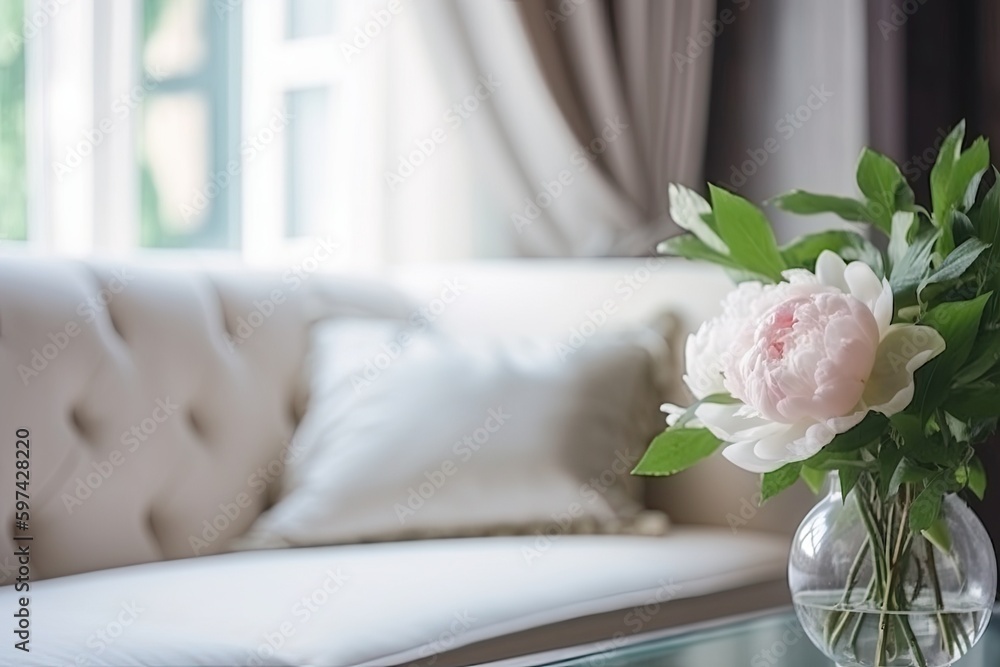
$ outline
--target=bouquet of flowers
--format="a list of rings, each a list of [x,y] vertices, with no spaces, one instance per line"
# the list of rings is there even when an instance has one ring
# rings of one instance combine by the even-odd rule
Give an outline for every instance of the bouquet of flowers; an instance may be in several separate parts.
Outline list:
[[[1000,181],[987,188],[981,183],[989,167],[988,143],[981,137],[963,150],[965,127],[962,122],[946,137],[930,174],[931,209],[920,205],[894,161],[869,149],[862,151],[857,170],[860,199],[796,191],[774,198],[773,205],[796,214],[831,213],[867,229],[824,231],[778,246],[765,215],[750,202],[721,188],[709,186],[711,204],[694,191],[674,184],[670,189],[671,216],[687,232],[661,243],[661,253],[720,264],[738,284],[722,304],[722,314],[702,325],[687,341],[685,383],[696,401],[687,409],[665,404],[668,428],[653,441],[634,473],[663,476],[682,471],[722,448],[722,455],[743,469],[762,474],[762,499],[772,498],[801,478],[817,492],[832,471],[841,504],[851,503],[850,525],[862,530],[852,554],[833,544],[830,567],[847,562],[837,596],[812,607],[827,609],[812,629],[792,577],[793,598],[812,640],[842,665],[948,665],[972,646],[989,616],[993,601],[967,618],[952,614],[976,582],[995,590],[996,572],[974,572],[957,546],[956,521],[949,520],[949,497],[964,490],[983,497],[987,479],[976,449],[996,429],[1000,403]],[[933,620],[916,628],[915,613]],[[871,647],[864,644],[871,618]]]

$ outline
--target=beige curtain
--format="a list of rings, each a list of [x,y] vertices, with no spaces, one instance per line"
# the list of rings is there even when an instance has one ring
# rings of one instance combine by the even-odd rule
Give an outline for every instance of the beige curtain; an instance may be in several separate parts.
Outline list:
[[[475,110],[462,116],[477,149],[477,161],[500,191],[510,229],[522,254],[546,256],[646,255],[657,241],[674,232],[667,216],[667,184],[674,181],[699,186],[707,120],[712,43],[718,30],[713,0],[427,0],[414,3],[449,94],[460,103],[478,94]],[[487,94],[482,82],[491,81]]]

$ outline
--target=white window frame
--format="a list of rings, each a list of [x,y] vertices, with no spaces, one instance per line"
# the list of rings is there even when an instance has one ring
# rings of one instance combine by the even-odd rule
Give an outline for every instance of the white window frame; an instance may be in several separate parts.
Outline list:
[[[370,176],[378,169],[375,164],[358,164],[367,156],[381,164],[380,150],[384,142],[385,49],[375,48],[366,51],[364,63],[349,63],[341,46],[345,36],[333,34],[289,40],[286,2],[247,0],[244,5],[242,105],[245,137],[268,124],[277,109],[283,109],[291,91],[326,88],[337,102],[330,107],[327,152],[330,157],[330,233],[319,232],[343,248],[334,264],[339,268],[373,268],[385,263],[383,224],[384,212],[378,183]],[[288,135],[280,132],[272,145],[243,165],[242,211],[244,218],[243,250],[245,259],[252,264],[280,263],[303,252],[303,246],[316,242],[312,237],[287,238],[286,160],[288,153]],[[352,27],[357,12],[367,8],[369,3],[336,2],[337,25]]]
[[[140,109],[136,108],[88,149],[88,133],[98,132],[101,121],[113,116],[112,103],[142,83],[140,60],[142,0],[92,0],[60,4],[45,20],[45,26],[25,43],[29,205],[27,243],[4,244],[4,250],[63,256],[139,256],[202,262],[241,260],[260,267],[286,264],[314,246],[316,238],[287,238],[285,173],[288,137],[278,132],[272,146],[241,164],[238,205],[232,211],[237,217],[239,245],[231,250],[190,248],[168,249],[140,247],[140,181],[136,140]],[[267,125],[276,111],[284,108],[287,92],[311,88],[338,88],[331,114],[328,151],[331,156],[331,234],[322,233],[344,249],[325,269],[378,268],[386,263],[386,204],[381,180],[387,121],[387,46],[377,41],[349,64],[343,46],[373,6],[371,2],[336,2],[343,34],[287,39],[287,3],[282,0],[208,0],[236,5],[241,14],[240,140]],[[62,179],[53,167],[75,146],[91,151]],[[45,0],[26,0],[26,16],[45,11]]]

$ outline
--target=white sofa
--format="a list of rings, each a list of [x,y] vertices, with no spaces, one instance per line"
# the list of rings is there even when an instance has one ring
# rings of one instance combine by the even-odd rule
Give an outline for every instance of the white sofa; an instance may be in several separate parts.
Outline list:
[[[472,664],[500,660],[530,665],[525,655],[594,641],[596,651],[627,643],[648,632],[785,602],[784,575],[789,534],[811,503],[804,492],[756,509],[756,479],[719,460],[647,487],[648,505],[667,511],[675,525],[666,537],[583,535],[470,538],[227,553],[227,548],[273,500],[282,455],[308,399],[297,388],[310,324],[321,318],[379,310],[399,316],[424,307],[440,327],[456,332],[541,333],[565,338],[610,302],[604,328],[624,327],[671,311],[688,328],[712,315],[729,284],[722,274],[681,262],[656,260],[526,261],[404,268],[372,280],[294,270],[277,274],[184,271],[54,260],[3,258],[0,263],[0,433],[6,453],[0,458],[4,551],[0,561],[0,608],[9,622],[21,605],[29,608],[30,654],[16,649],[10,629],[0,651],[0,665],[163,665],[305,664],[320,665]],[[18,428],[30,431],[29,542],[14,542],[15,444]],[[30,545],[30,592],[17,591],[17,547]],[[525,547],[542,555],[526,560]]]

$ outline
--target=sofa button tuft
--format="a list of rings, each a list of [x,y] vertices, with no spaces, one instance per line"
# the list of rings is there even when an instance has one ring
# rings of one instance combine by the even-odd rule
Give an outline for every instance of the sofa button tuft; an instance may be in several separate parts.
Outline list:
[[[119,319],[116,315],[114,310],[109,306],[107,309],[108,320],[113,331],[125,342],[126,338],[120,325]]]
[[[193,409],[189,409],[187,413],[187,418],[190,430],[199,437],[203,437],[204,433],[204,426],[201,419]]]
[[[161,553],[161,557],[163,557],[163,542],[160,537],[157,528],[158,520],[155,515],[155,509],[150,506],[146,519],[146,527]]]
[[[92,426],[84,416],[83,411],[80,406],[75,406],[70,411],[69,416],[69,420],[75,430],[81,435],[84,440],[89,440],[92,430]]]

